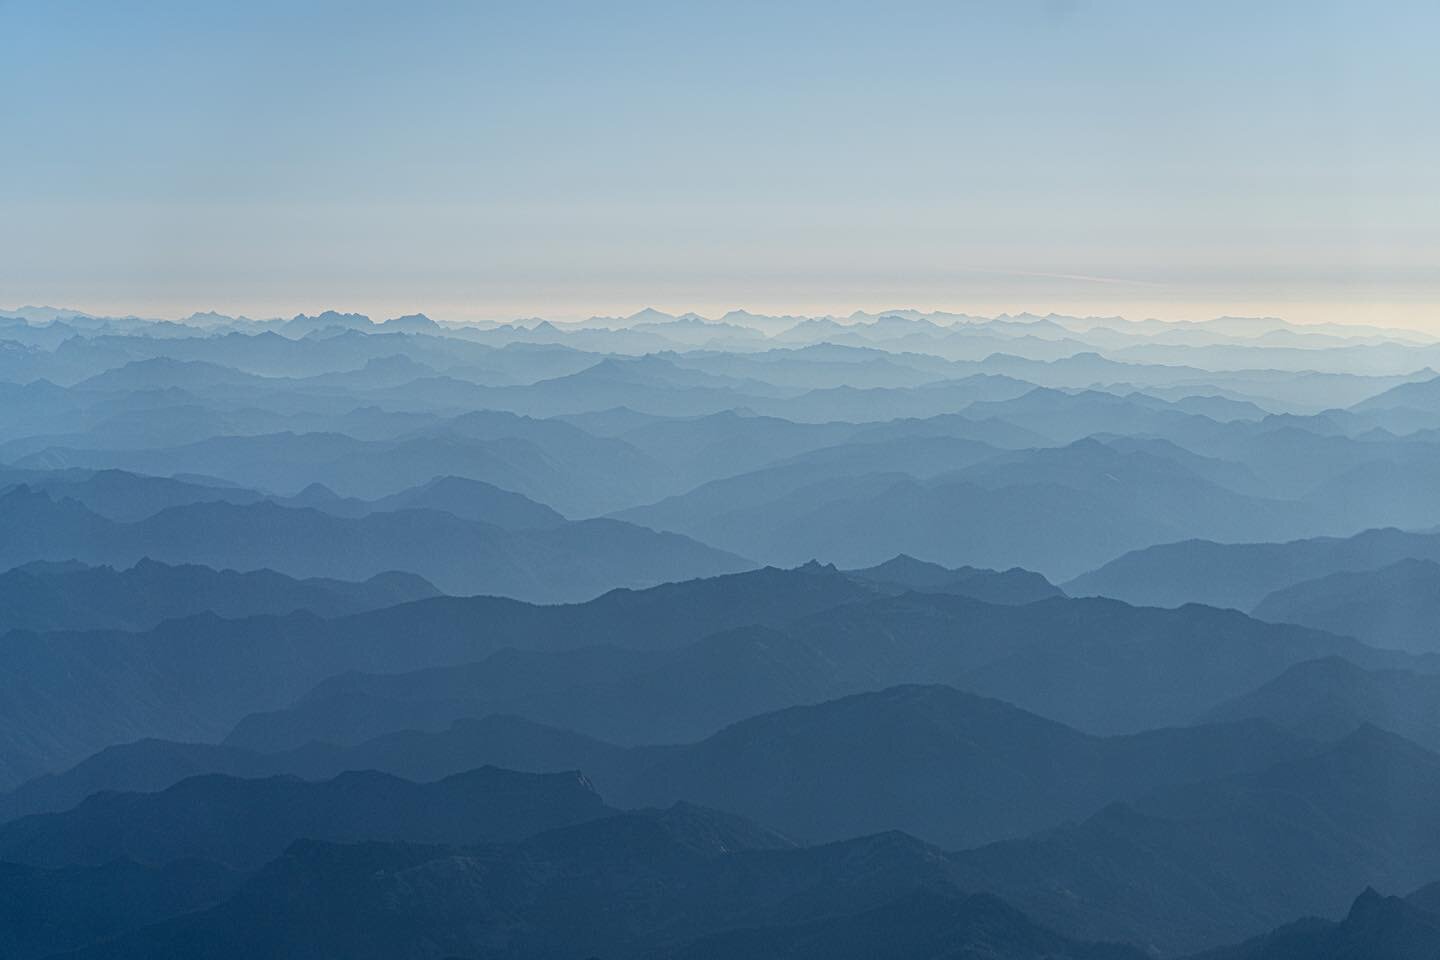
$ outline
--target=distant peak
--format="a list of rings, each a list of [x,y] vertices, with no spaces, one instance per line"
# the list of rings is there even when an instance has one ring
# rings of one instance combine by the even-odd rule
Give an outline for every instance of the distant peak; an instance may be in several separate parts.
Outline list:
[[[397,317],[386,320],[378,326],[382,330],[433,331],[439,329],[439,325],[423,313],[417,313]]]
[[[1351,906],[1346,919],[1347,923],[1384,924],[1387,917],[1394,918],[1404,914],[1410,908],[1401,898],[1383,895],[1371,886],[1367,886],[1363,892],[1356,897]]]
[[[663,323],[678,319],[672,315],[651,307],[645,307],[625,319],[632,323]]]
[[[332,489],[319,482],[312,482],[298,493],[296,499],[313,502],[320,501],[333,501],[341,499]]]
[[[795,569],[800,571],[811,572],[835,572],[837,567],[832,563],[826,563],[822,564],[818,559],[813,558]]]

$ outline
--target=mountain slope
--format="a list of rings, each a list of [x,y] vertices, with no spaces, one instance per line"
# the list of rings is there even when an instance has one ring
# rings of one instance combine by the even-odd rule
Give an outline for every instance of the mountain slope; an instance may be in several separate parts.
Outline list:
[[[100,793],[67,812],[26,817],[0,825],[0,861],[50,867],[106,864],[123,858],[153,865],[185,860],[208,860],[241,870],[256,869],[302,838],[339,841],[388,840],[428,843],[451,843],[513,840],[546,830],[607,816],[611,811],[579,774],[524,774],[486,766],[424,785],[371,771],[346,773],[318,784],[284,776],[252,781],[212,774],[188,779],[155,794]]]
[[[1400,384],[1354,405],[1350,409],[1359,412],[1388,411],[1396,409],[1422,411],[1433,416],[1440,415],[1440,377],[1432,377],[1422,381]]]
[[[410,574],[382,573],[362,582],[321,579],[298,580],[267,570],[240,573],[194,565],[174,566],[144,558],[128,569],[38,562],[0,573],[0,634],[13,629],[39,631],[101,629],[145,630],[164,620],[209,612],[229,618],[305,610],[325,617],[339,616],[435,596],[440,592],[423,579]]]
[[[1369,960],[1429,960],[1440,955],[1440,916],[1425,911],[1399,897],[1383,897],[1371,888],[1355,899],[1347,915],[1338,922],[1311,919],[1298,921],[1234,947],[1208,952],[1195,960],[1342,960],[1346,958]]]
[[[341,847],[299,843],[222,905],[77,953],[86,960],[193,956],[201,948],[213,960],[254,956],[439,957],[611,957],[626,960],[729,957],[842,957],[882,955],[900,960],[995,956],[1029,960],[1138,960],[1140,953],[1124,948],[1077,943],[1038,927],[993,897],[963,895],[949,884],[942,855],[902,835],[880,835],[817,848],[785,848],[738,824],[689,806],[654,814],[627,815],[542,835],[517,845],[456,850],[371,844]]]
[[[37,777],[8,794],[0,794],[0,822],[34,814],[67,811],[95,793],[158,793],[192,777],[214,774],[249,780],[283,776],[326,781],[349,771],[377,771],[423,784],[489,765],[522,772],[557,773],[578,770],[591,774],[623,768],[624,749],[582,736],[502,714],[462,719],[439,731],[401,730],[350,746],[315,743],[279,753],[264,753],[221,744],[167,741],[153,738],[110,746],[63,772]]]
[[[1157,731],[1130,737],[1096,738],[996,701],[937,686],[909,686],[780,711],[742,721],[699,743],[657,751],[633,750],[621,770],[598,768],[593,775],[602,793],[624,806],[661,805],[682,799],[734,811],[774,827],[801,842],[821,842],[897,828],[943,847],[961,847],[1026,833],[1091,813],[1113,800],[1139,795],[1161,784],[1206,779],[1226,773],[1258,769],[1305,752],[1309,746],[1261,724]]]
[[[565,518],[552,509],[527,497],[478,480],[452,476],[441,476],[415,487],[371,501],[337,498],[319,498],[313,503],[301,503],[341,516],[359,516],[403,510],[434,510],[512,530],[559,527],[566,522]]]
[[[1368,723],[1408,738],[1431,749],[1440,751],[1440,677],[1401,670],[1367,670],[1339,657],[1300,662],[1258,688],[1218,706],[1206,714],[1206,719],[1223,722],[1245,719],[1262,719],[1302,736],[1326,739],[1339,738]]]
[[[164,477],[143,476],[119,470],[62,470],[58,471],[14,471],[18,483],[24,483],[34,490],[46,492],[55,500],[66,498],[76,500],[103,517],[122,522],[139,521],[166,508],[197,503],[221,501],[238,504],[254,503],[265,498],[262,493],[241,487]]]
[[[1171,611],[1129,607],[1114,601],[1052,598],[1021,606],[989,604],[945,593],[884,596],[833,569],[815,565],[789,571],[763,570],[636,591],[614,591],[586,604],[539,606],[497,598],[435,598],[327,621],[305,613],[227,621],[210,615],[168,622],[146,633],[11,633],[0,647],[0,762],[4,787],[73,764],[109,744],[151,737],[190,741],[218,739],[234,726],[231,744],[280,751],[318,739],[351,744],[398,729],[442,729],[459,717],[508,712],[620,744],[691,741],[754,714],[905,683],[947,681],[1093,733],[1124,733],[1187,722],[1303,660],[1339,655],[1365,666],[1434,670],[1432,661],[1371,649],[1349,639],[1197,606]]]
[[[0,497],[0,531],[9,535],[0,546],[0,565],[46,559],[129,565],[146,556],[169,563],[199,563],[219,568],[272,569],[291,576],[365,579],[393,569],[416,573],[446,592],[502,594],[545,601],[584,599],[614,587],[648,585],[675,577],[711,575],[746,568],[746,562],[678,535],[660,534],[619,521],[591,520],[532,530],[508,530],[429,509],[370,514],[353,520],[306,508],[287,508],[268,502],[241,505],[217,502],[171,507],[135,523],[116,523],[92,513],[75,501],[54,499],[21,486]]]
[[[1339,572],[1373,570],[1407,559],[1440,560],[1440,536],[1387,529],[1370,530],[1348,538],[1319,538],[1279,543],[1221,543],[1193,540],[1150,547],[1127,554],[1063,585],[1066,592],[1076,596],[1101,595],[1145,605],[1174,606],[1189,602],[1249,610],[1275,590]]]
[[[247,717],[228,737],[230,744],[274,752],[317,740],[353,744],[393,729],[442,729],[458,717],[508,712],[620,744],[693,741],[758,713],[909,683],[949,682],[965,690],[1003,700],[1089,733],[1118,734],[1191,723],[1208,710],[1303,660],[1340,655],[1367,666],[1434,669],[1435,663],[1364,647],[1356,641],[1285,625],[1262,624],[1237,613],[1193,606],[1174,611],[1134,608],[1112,601],[1050,599],[1022,606],[990,605],[958,596],[911,594],[846,604],[789,621],[721,631],[677,649],[620,657],[597,650],[548,655],[509,653],[478,664],[395,676],[340,677],[320,685],[287,709]]]
[[[1256,935],[1299,916],[1341,916],[1358,888],[1412,889],[1440,871],[1440,757],[1376,728],[1364,728],[1323,751],[1252,773],[1164,790],[1129,805],[1116,805],[1077,825],[954,855],[961,885],[991,890],[1036,918],[1074,937],[1123,939],[1171,954],[1197,950]]]
[[[998,571],[966,567],[951,569],[901,554],[879,565],[859,570],[848,571],[849,575],[861,581],[881,588],[957,594],[990,603],[1023,604],[1053,597],[1063,596],[1063,592],[1039,574],[1019,568]]]
[[[1255,606],[1253,613],[1259,619],[1300,624],[1358,638],[1373,645],[1419,652],[1440,652],[1440,562],[1408,559],[1374,570],[1348,571],[1297,583],[1269,594]]]
[[[1008,960],[1141,960],[1146,954],[1129,946],[1075,942],[1038,925],[999,899],[982,893],[965,896],[925,890],[858,914],[794,925],[735,931],[713,935],[662,954],[675,960],[727,960],[734,957],[781,958],[788,960],[865,960],[880,956],[902,960],[940,960],[952,957],[1002,957]]]
[[[94,469],[114,468],[153,476],[200,475],[218,478],[249,488],[283,492],[298,491],[317,481],[345,497],[373,499],[395,494],[447,475],[483,481],[552,506],[569,516],[591,516],[674,492],[665,468],[621,440],[595,437],[559,420],[538,420],[485,409],[440,421],[395,439],[363,440],[337,432],[287,432],[240,436],[214,436],[192,443],[154,449],[120,450],[49,447],[16,459],[15,466],[36,469],[79,467]],[[400,395],[414,392],[414,385],[407,385]]]
[[[1139,450],[1120,451],[1090,439],[1065,446],[1007,453],[977,451],[949,467],[923,461],[917,449],[940,439],[915,438],[841,448],[848,458],[835,466],[818,462],[825,450],[811,452],[800,461],[708,484],[686,494],[619,514],[622,518],[683,533],[766,562],[789,563],[819,555],[847,567],[865,567],[902,553],[929,557],[945,565],[1018,566],[1066,578],[1136,548],[1189,535],[1234,538],[1262,531],[1278,537],[1312,530],[1315,522],[1304,505],[1239,494],[1200,475],[1174,459]]]
[[[144,866],[121,859],[97,866],[50,869],[0,862],[0,954],[11,960],[33,960],[118,936],[166,919],[210,907],[235,891],[243,876],[219,864],[183,860],[160,866]]]
[[[541,606],[493,597],[435,598],[328,621],[303,612],[230,621],[207,615],[165,623],[145,633],[11,633],[0,649],[0,784],[11,786],[47,771],[67,767],[107,745],[148,737],[195,741],[218,739],[246,714],[279,709],[326,678],[352,671],[394,673],[477,662],[506,647],[564,651],[585,644],[638,644],[678,647],[715,631],[758,622],[777,622],[874,594],[835,571],[817,567],[793,571],[768,570],[672,584],[644,591],[617,590],[584,604]],[[557,660],[515,658],[502,686],[475,686],[480,695],[510,689],[522,697],[637,670],[650,660],[637,652],[604,650]]]
[[[317,743],[270,755],[233,747],[145,741],[104,751],[70,771],[33,782],[0,803],[0,813],[60,809],[95,790],[161,789],[190,774],[207,771],[255,776],[284,773],[317,779],[348,769],[373,769],[417,779],[435,779],[485,763],[538,772],[580,769],[610,801],[624,807],[666,806],[681,800],[726,809],[763,822],[802,842],[824,842],[897,828],[945,846],[964,846],[1019,835],[1091,813],[1110,802],[1137,796],[1160,786],[1259,768],[1314,749],[1310,743],[1257,722],[1162,730],[1128,737],[1094,738],[1001,703],[942,687],[903,687],[765,714],[741,722],[695,744],[623,749],[573,733],[503,716],[459,720],[443,731],[400,731],[344,748]]]

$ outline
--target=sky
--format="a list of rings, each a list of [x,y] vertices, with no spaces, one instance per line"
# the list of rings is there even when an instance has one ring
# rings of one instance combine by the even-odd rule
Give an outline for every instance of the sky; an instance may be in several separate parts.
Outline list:
[[[1208,2],[688,3],[167,2],[0,0],[0,307],[43,302],[100,312],[172,317],[209,309],[260,317],[347,308],[382,317],[422,310],[440,319],[578,318],[640,309],[824,314],[901,307],[987,313],[1028,311],[1193,319],[1230,314],[1440,328],[1440,57],[1440,4]]]

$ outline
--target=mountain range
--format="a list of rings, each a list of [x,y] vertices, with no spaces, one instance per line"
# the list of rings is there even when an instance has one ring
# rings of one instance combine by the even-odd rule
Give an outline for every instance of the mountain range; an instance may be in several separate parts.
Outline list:
[[[389,319],[315,305],[265,320],[206,311],[169,321],[36,306],[0,312],[0,948],[4,958],[372,957],[447,960],[892,957],[896,960],[1431,960],[1440,954],[1440,501],[1440,338],[1413,331],[1240,316],[1191,321],[895,309],[833,316],[703,315],[650,308],[622,317],[464,322],[408,309]]]
[[[268,500],[243,505],[213,501],[172,507],[130,524],[109,520],[68,499],[57,500],[21,484],[0,496],[0,528],[6,535],[0,562],[77,560],[94,564],[130,565],[146,557],[171,564],[199,564],[241,570],[270,569],[293,577],[362,580],[397,569],[420,575],[448,594],[490,593],[546,601],[585,599],[617,586],[651,585],[672,576],[702,576],[745,569],[748,562],[676,534],[662,534],[622,521],[592,519],[518,531],[428,508],[369,513],[352,519],[310,507],[285,507]]]
[[[1250,611],[1276,591],[1333,574],[1371,571],[1407,560],[1432,560],[1440,558],[1440,538],[1431,533],[1376,529],[1345,538],[1320,538],[1277,543],[1224,543],[1189,541],[1153,546],[1127,554],[1063,585],[1072,596],[1101,595],[1146,605],[1173,606],[1193,602]]]

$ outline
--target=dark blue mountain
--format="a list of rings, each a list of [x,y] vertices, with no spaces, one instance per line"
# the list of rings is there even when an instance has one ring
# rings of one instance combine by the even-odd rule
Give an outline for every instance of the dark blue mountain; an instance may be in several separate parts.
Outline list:
[[[1250,610],[1276,590],[1336,573],[1374,570],[1408,559],[1440,560],[1440,535],[1377,528],[1346,538],[1318,538],[1279,543],[1222,543],[1192,540],[1149,547],[1123,556],[1062,585],[1074,596],[1101,595],[1145,605],[1172,606],[1193,602]]]
[[[1440,675],[1402,670],[1367,670],[1347,660],[1333,657],[1298,663],[1266,683],[1207,712],[1206,719],[1220,722],[1244,719],[1263,719],[1298,735],[1320,739],[1340,738],[1367,724],[1391,731],[1435,750],[1440,750]]]
[[[299,839],[346,841],[379,840],[456,844],[519,839],[546,830],[607,816],[613,812],[578,773],[526,774],[486,766],[423,785],[374,771],[346,772],[328,781],[310,782],[291,777],[246,780],[212,774],[190,778],[155,794],[97,793],[70,811],[26,817],[0,825],[0,861],[47,867],[98,866],[124,859],[153,865],[188,860],[214,861],[239,870],[257,869]]]
[[[209,612],[228,618],[306,611],[325,617],[339,616],[440,595],[432,585],[414,574],[384,573],[359,582],[316,578],[299,580],[266,570],[242,573],[194,565],[175,566],[143,558],[130,568],[90,567],[82,564],[38,561],[0,573],[0,634],[15,629],[36,631],[104,629],[148,630],[165,620]]]
[[[581,769],[609,801],[625,807],[664,806],[684,800],[738,812],[804,842],[820,842],[897,828],[946,846],[963,846],[1022,834],[1094,812],[1110,802],[1138,796],[1160,786],[1260,768],[1314,749],[1312,743],[1257,722],[1162,730],[1122,737],[1096,738],[1004,704],[944,687],[914,685],[769,713],[742,721],[696,744],[624,748],[508,716],[462,719],[439,731],[398,731],[347,747],[316,742],[270,755],[232,746],[145,741],[108,749],[71,770],[27,784],[0,803],[0,815],[63,809],[96,790],[161,790],[187,776],[208,772],[254,777],[287,773],[317,780],[347,769],[374,769],[424,781],[488,763],[541,772]]]
[[[1369,726],[1311,756],[1281,762],[1263,771],[1164,789],[1131,804],[1117,804],[1074,826],[956,854],[952,860],[962,886],[989,889],[1034,917],[1076,937],[1127,940],[1173,955],[1239,941],[1304,916],[1343,916],[1358,888],[1414,889],[1440,872],[1440,756]]]
[[[1440,652],[1440,564],[1432,560],[1407,559],[1375,570],[1348,570],[1287,586],[1269,594],[1254,607],[1254,615],[1260,619],[1301,624],[1358,638],[1373,645],[1417,652]]]
[[[244,570],[271,569],[291,576],[363,580],[395,569],[418,574],[448,593],[506,595],[549,602],[585,599],[618,586],[647,586],[674,577],[715,575],[749,567],[744,561],[676,534],[662,534],[611,519],[551,524],[529,529],[508,529],[428,507],[345,517],[312,508],[288,508],[269,501],[247,504],[211,502],[172,507],[134,523],[118,523],[99,516],[71,499],[58,500],[21,485],[0,496],[0,566],[38,560],[70,560],[128,566],[142,558]],[[421,496],[444,501],[449,486]],[[549,516],[531,511],[542,524]]]
[[[453,849],[373,844],[347,845],[297,844],[223,904],[83,950],[82,958],[176,958],[202,951],[212,958],[294,955],[374,958],[404,956],[564,957],[595,956],[622,958],[766,956],[815,958],[883,955],[901,960],[930,960],[943,956],[992,956],[1031,960],[1140,960],[1134,949],[1076,942],[1037,926],[993,897],[966,896],[949,883],[944,856],[900,834],[881,835],[816,848],[792,848],[753,826],[688,805],[660,813],[632,814],[558,830],[512,846]]]
[[[190,860],[173,862],[158,866],[146,866],[122,859],[93,867],[42,868],[12,863],[0,863],[0,954],[11,960],[36,960],[125,934],[165,919],[212,907],[237,889],[245,875],[216,863]]]
[[[1344,918],[1338,921],[1309,918],[1297,921],[1234,947],[1207,952],[1195,960],[1427,960],[1440,954],[1440,916],[1399,897],[1382,895],[1368,887],[1353,903]]]
[[[1139,450],[1118,450],[1091,439],[1065,446],[1007,453],[956,440],[911,438],[838,448],[845,457],[828,465],[817,450],[798,460],[705,485],[683,495],[617,514],[625,519],[683,533],[767,563],[793,563],[815,555],[848,567],[866,567],[900,553],[927,557],[948,566],[1021,567],[1067,578],[1131,550],[1189,535],[1231,539],[1262,534],[1279,538],[1315,530],[1318,519],[1306,504],[1239,493],[1209,479],[1174,458]]]

